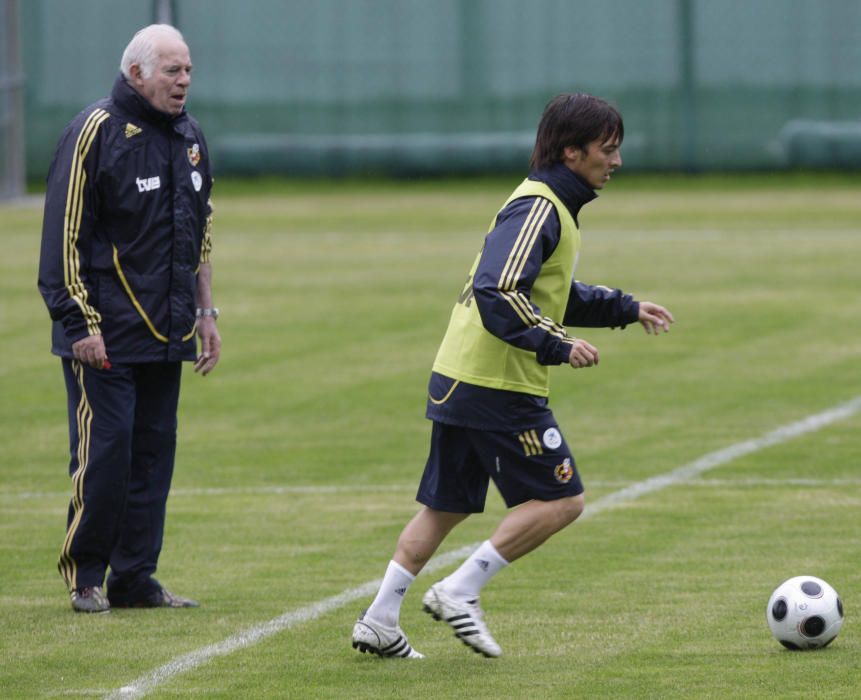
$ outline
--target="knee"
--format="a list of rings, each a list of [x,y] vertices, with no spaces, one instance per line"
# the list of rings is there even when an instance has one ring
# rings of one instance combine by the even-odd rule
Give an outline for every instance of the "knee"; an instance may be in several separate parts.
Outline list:
[[[574,522],[582,513],[585,507],[585,499],[583,494],[578,495],[557,500],[557,516],[562,527],[566,526]]]

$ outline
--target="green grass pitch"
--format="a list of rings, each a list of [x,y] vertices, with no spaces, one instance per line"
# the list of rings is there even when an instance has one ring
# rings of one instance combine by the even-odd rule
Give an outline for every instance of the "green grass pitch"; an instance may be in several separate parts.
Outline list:
[[[381,577],[401,527],[415,511],[414,491],[426,454],[429,426],[423,415],[427,375],[450,311],[491,217],[519,178],[415,182],[217,183],[214,278],[224,344],[222,364],[206,379],[187,370],[181,402],[178,458],[159,576],[171,589],[203,601],[198,611],[118,611],[96,618],[73,614],[56,569],[69,493],[65,399],[59,362],[49,354],[49,321],[35,286],[42,211],[34,204],[0,205],[0,645],[0,698],[105,697],[181,657]],[[361,597],[181,673],[159,675],[147,698],[270,698],[857,698],[861,643],[861,517],[861,413],[816,431],[749,454],[704,474],[606,510],[575,524],[499,575],[482,595],[489,625],[505,653],[497,660],[478,658],[419,610],[425,587],[454,565],[420,576],[404,604],[402,626],[427,660],[407,663],[361,656],[349,647],[351,624],[371,596]],[[667,305],[678,319],[670,334],[651,338],[640,329],[580,331],[602,354],[598,368],[554,370],[551,404],[577,457],[589,502],[861,395],[861,180],[858,176],[622,177],[581,213],[583,248],[576,276]],[[788,653],[770,637],[764,605],[779,582],[804,572],[825,578],[843,595],[847,618],[839,638],[824,652]],[[486,513],[464,522],[440,553],[485,539],[505,509],[492,488]]]

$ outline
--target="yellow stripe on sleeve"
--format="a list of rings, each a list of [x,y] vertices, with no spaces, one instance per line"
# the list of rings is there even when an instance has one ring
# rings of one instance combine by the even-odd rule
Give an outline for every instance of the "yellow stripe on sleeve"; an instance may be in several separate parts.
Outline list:
[[[548,317],[541,317],[537,315],[526,297],[522,293],[515,291],[506,291],[501,293],[518,315],[525,325],[531,328],[538,327],[557,337],[564,339],[568,337],[563,327]]]
[[[547,208],[552,206],[548,199],[537,197],[516,239],[502,272],[498,285],[500,289],[511,289],[517,276],[513,276],[513,271],[520,266],[520,260],[525,254],[528,258],[528,253],[534,240],[534,230],[536,222]]]
[[[549,201],[544,200],[547,206],[540,211],[533,225],[523,252],[520,257],[518,266],[512,271],[508,289],[514,288],[522,273],[531,251],[549,214],[552,209],[552,205]]]
[[[87,118],[76,142],[71,165],[64,220],[64,238],[63,251],[64,281],[70,296],[78,305],[82,312],[90,334],[98,334],[101,315],[88,303],[88,294],[80,273],[80,259],[77,245],[84,208],[84,194],[87,177],[84,167],[84,161],[91,147],[100,126],[111,115],[104,110],[96,109]]]

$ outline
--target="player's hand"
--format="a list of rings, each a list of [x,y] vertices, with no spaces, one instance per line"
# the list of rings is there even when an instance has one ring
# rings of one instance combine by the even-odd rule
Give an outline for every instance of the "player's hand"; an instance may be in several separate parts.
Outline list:
[[[203,317],[198,319],[197,326],[197,334],[201,341],[201,351],[194,365],[194,371],[200,373],[204,376],[214,369],[220,357],[221,341],[215,320],[211,317]]]
[[[648,334],[658,334],[659,329],[666,333],[669,329],[670,324],[674,322],[674,317],[666,308],[648,301],[639,302],[639,315],[638,320]]]
[[[598,364],[599,360],[597,349],[585,340],[579,339],[575,339],[569,354],[569,363],[572,367],[577,368],[590,367]]]
[[[86,336],[72,344],[72,351],[75,359],[83,364],[97,369],[101,369],[105,368],[107,361],[107,356],[103,338],[101,334]]]

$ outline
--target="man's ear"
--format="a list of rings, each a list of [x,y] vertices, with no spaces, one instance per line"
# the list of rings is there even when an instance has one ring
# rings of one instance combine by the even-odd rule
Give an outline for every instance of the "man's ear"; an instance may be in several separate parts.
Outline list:
[[[141,84],[143,79],[142,70],[140,64],[132,63],[129,68],[130,76],[133,84],[137,85]]]
[[[583,155],[583,151],[579,148],[575,146],[566,146],[563,150],[563,156],[566,161],[570,160],[571,161],[577,162],[582,155]]]

